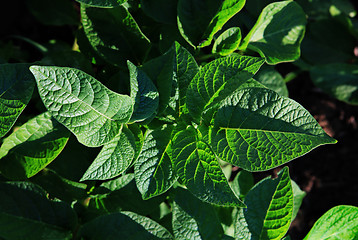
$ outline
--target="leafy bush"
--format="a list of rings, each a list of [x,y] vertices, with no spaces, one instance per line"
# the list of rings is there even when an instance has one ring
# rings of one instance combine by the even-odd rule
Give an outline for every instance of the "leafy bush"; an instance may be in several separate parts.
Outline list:
[[[27,0],[26,4],[34,17],[44,25],[57,26],[70,25],[76,32],[73,47],[56,40],[43,45],[23,36],[10,36],[12,42],[1,41],[0,68],[1,90],[0,112],[2,144],[0,150],[1,193],[0,216],[0,238],[5,239],[290,239],[287,232],[298,211],[305,194],[290,177],[288,167],[281,167],[275,178],[265,178],[255,184],[254,172],[271,170],[305,154],[322,144],[334,144],[336,140],[327,135],[307,110],[289,97],[284,78],[272,65],[295,61],[298,71],[309,71],[315,84],[339,99],[356,105],[356,65],[343,62],[352,58],[332,43],[327,42],[328,58],[314,56],[311,47],[319,45],[322,37],[329,33],[322,25],[335,22],[329,27],[341,24],[351,39],[358,36],[351,13],[353,8],[348,1],[332,1],[328,12],[316,13],[316,2],[306,1],[229,0],[225,1],[180,0],[176,1],[128,0],[94,0],[62,1]],[[356,239],[358,208],[351,206],[337,206],[321,216],[305,239]],[[27,61],[27,56],[7,52],[17,48],[12,44],[14,39],[28,44],[43,55],[40,61]],[[241,169],[235,177],[232,171],[232,165]],[[339,62],[331,57],[341,50]],[[317,35],[316,28],[323,32]]]

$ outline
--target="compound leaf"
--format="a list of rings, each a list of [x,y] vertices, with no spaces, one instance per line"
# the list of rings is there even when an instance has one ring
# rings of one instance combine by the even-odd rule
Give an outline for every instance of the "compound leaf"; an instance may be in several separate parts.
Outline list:
[[[173,206],[173,215],[172,222],[174,235],[176,239],[206,240],[211,239],[222,239],[224,232],[219,220],[214,209],[212,205],[201,201],[193,196],[189,191],[180,188],[176,188]]]
[[[30,71],[28,70],[29,64],[1,64],[0,67],[0,138],[4,136],[11,128],[30,100],[32,95],[35,84],[35,81]]]
[[[256,87],[242,89],[235,92],[224,100],[218,109],[214,119],[214,125],[211,129],[211,141],[214,152],[223,160],[231,163],[249,171],[262,171],[274,168],[302,155],[308,152],[319,145],[335,143],[336,140],[328,136],[309,112],[296,102],[288,98],[284,97],[269,89]]]
[[[170,140],[173,127],[166,125],[157,129],[147,131],[141,152],[134,166],[134,172],[138,190],[141,192],[143,199],[147,199],[161,194],[169,189],[173,185],[176,180],[176,177],[172,168],[171,157],[170,159],[171,144]]]
[[[29,68],[34,75],[37,82],[39,93],[46,107],[55,118],[77,136],[78,141],[87,146],[94,147],[100,146],[112,140],[121,130],[122,124],[128,122],[133,112],[133,100],[128,96],[115,93],[110,90],[90,75],[76,69],[61,67],[33,66]]]
[[[86,171],[80,181],[89,180],[105,180],[110,179],[119,175],[125,171],[131,164],[134,158],[135,154],[135,139],[131,131],[125,126],[123,126],[122,132],[111,140],[111,141],[105,144],[100,152],[96,158]]]
[[[100,56],[110,63],[117,65],[125,64],[127,60],[138,64],[142,62],[150,48],[150,41],[142,32],[134,19],[127,9],[123,6],[119,6],[115,8],[98,8],[88,7],[81,5],[81,11],[82,23],[84,31],[90,43]],[[117,29],[114,32],[113,29]]]
[[[159,94],[156,87],[151,80],[142,70],[137,68],[135,65],[128,61],[128,66],[130,74],[131,96],[134,100],[134,111],[131,117],[130,121],[143,121],[155,115],[158,108],[159,102]]]
[[[232,56],[230,57],[217,59],[209,63],[202,68],[199,71],[192,80],[187,90],[186,97],[186,105],[193,118],[203,120],[207,123],[210,122],[213,114],[222,100],[234,91],[242,84],[251,78],[259,70],[260,66],[264,63],[264,59],[245,56]]]
[[[32,177],[44,168],[56,158],[61,152],[65,146],[69,138],[69,132],[51,116],[49,112],[46,112],[30,120],[6,138],[0,148],[0,168],[1,174],[10,179],[24,179]]]
[[[1,196],[0,203],[0,237],[6,239],[23,240],[21,239],[37,240],[54,239],[62,240],[67,239],[72,239],[71,232],[69,232],[75,228],[77,221],[75,213],[69,205],[63,202],[57,201],[52,201],[48,200],[44,191],[36,185],[28,182],[14,182],[4,183],[0,183],[0,192]]]
[[[293,207],[293,195],[288,168],[286,167],[278,173],[278,178],[274,179],[266,178],[254,186],[247,195],[245,199],[245,204],[247,205],[247,209],[239,209],[235,227],[235,235],[237,239],[254,240],[262,240],[267,239],[278,240],[283,238],[288,230],[291,222]]]
[[[186,127],[180,124],[173,130],[172,139],[173,158],[172,159],[174,168],[182,183],[197,197],[203,201],[218,205],[229,206],[244,206],[231,189],[219,164],[218,160],[207,143],[200,139],[196,129],[191,126]]]
[[[239,49],[244,50],[248,48],[259,53],[261,56],[266,58],[267,63],[272,64],[276,64],[282,62],[293,61],[298,59],[300,55],[300,45],[304,35],[306,22],[306,17],[304,12],[300,6],[294,1],[283,1],[279,2],[275,2],[270,4],[264,8],[256,23],[244,40]]]
[[[75,0],[83,4],[95,7],[99,7],[108,8],[116,7],[126,2],[128,0]]]
[[[131,239],[136,240],[151,239],[155,240],[164,239],[173,239],[172,235],[163,227],[154,221],[146,217],[136,214],[137,213],[122,211],[124,212],[119,212],[101,216],[83,225],[78,233],[82,237],[95,240],[106,239]]]
[[[322,216],[318,219],[310,231],[304,239],[305,240],[323,239],[326,240],[342,239],[349,240],[356,240],[358,235],[358,221],[357,223],[358,215],[358,208],[353,206],[341,205],[333,208],[328,211]]]

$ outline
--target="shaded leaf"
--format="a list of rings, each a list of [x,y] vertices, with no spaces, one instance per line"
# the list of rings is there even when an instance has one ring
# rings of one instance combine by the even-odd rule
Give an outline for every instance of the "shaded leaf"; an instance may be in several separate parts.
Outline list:
[[[284,79],[279,72],[275,70],[274,66],[265,65],[260,68],[260,69],[257,73],[254,78],[259,82],[268,88],[275,91],[279,94],[283,96],[288,97],[288,90],[285,82]]]
[[[141,0],[141,7],[143,10],[143,12],[158,22],[168,24],[176,24],[176,19],[177,13],[176,15],[177,5],[177,0]]]
[[[48,111],[30,120],[6,138],[0,148],[0,168],[1,174],[10,179],[24,179],[32,177],[44,168],[56,158],[61,152],[65,146],[69,138],[69,132],[52,117]]]
[[[232,27],[223,32],[215,41],[212,50],[213,53],[217,53],[221,55],[221,56],[225,56],[230,54],[236,50],[237,50],[241,42],[241,31],[239,27]]]
[[[40,95],[46,107],[57,120],[68,128],[77,138],[84,145],[93,147],[100,146],[110,141],[121,131],[122,123],[128,122],[133,112],[133,100],[128,96],[115,93],[110,90],[91,76],[79,70],[70,68],[60,67],[52,67],[32,66],[30,69],[34,75],[36,80]]]
[[[302,155],[321,145],[336,143],[336,140],[328,136],[309,112],[296,102],[288,98],[279,95],[273,91],[266,88],[246,88],[235,92],[224,100],[218,110],[213,121],[214,125],[211,129],[211,141],[214,152],[223,160],[249,171],[262,171],[274,168]]]
[[[35,84],[35,81],[30,71],[28,70],[29,64],[1,64],[0,67],[0,134],[0,138],[4,136],[11,128],[30,100],[32,95]]]
[[[306,21],[306,17],[301,7],[295,1],[282,1],[269,4],[268,6],[264,8],[258,20],[247,36],[245,38],[239,50],[244,50],[248,48],[259,53],[261,56],[266,58],[266,62],[270,64],[276,64],[282,62],[293,61],[298,59],[300,55],[300,44],[304,36]]]
[[[128,1],[126,0],[75,0],[86,5],[87,5],[95,7],[100,7],[109,8],[118,6]]]
[[[293,207],[292,222],[296,217],[302,203],[303,199],[306,195],[306,192],[302,191],[296,183],[292,180],[291,179],[291,183],[293,192]]]
[[[253,174],[244,170],[241,170],[235,177],[233,180],[231,185],[233,189],[237,196],[240,196],[240,198],[244,198],[250,190],[254,185],[254,181]]]

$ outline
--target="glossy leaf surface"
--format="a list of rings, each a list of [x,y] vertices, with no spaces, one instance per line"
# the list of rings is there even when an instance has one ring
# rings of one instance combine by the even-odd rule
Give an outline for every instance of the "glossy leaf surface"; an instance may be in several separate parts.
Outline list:
[[[237,91],[223,101],[215,116],[214,123],[212,130],[211,139],[214,152],[223,160],[231,163],[249,171],[262,171],[274,168],[302,155],[308,152],[319,145],[335,143],[337,141],[327,135],[312,116],[301,106],[293,100],[281,96],[271,90],[263,88],[247,88]]]
[[[300,54],[300,44],[303,38],[305,30],[306,18],[305,14],[300,6],[295,1],[282,1],[272,3],[265,7],[262,12],[254,27],[252,28],[240,47],[241,50],[245,50],[247,47],[252,50],[258,52],[261,56],[266,58],[267,63],[272,64],[276,64],[282,62],[293,61],[299,58]]]
[[[61,152],[65,146],[69,138],[69,132],[50,115],[48,111],[30,120],[6,138],[0,148],[0,173],[10,179],[24,179],[32,177],[44,168],[56,158]]]
[[[100,152],[96,158],[84,174],[80,181],[89,180],[105,180],[113,178],[119,175],[125,171],[131,164],[134,158],[135,154],[135,140],[133,135],[131,131],[125,126],[123,126],[122,132],[111,140],[111,141],[105,144]]]
[[[93,147],[100,146],[112,140],[121,130],[122,124],[128,122],[133,112],[133,100],[128,96],[115,93],[110,90],[91,76],[79,70],[70,68],[52,67],[32,66],[30,69],[34,75],[36,80],[40,95],[46,107],[55,118],[72,132],[82,144]]]
[[[272,180],[272,179],[267,178],[256,184],[252,190],[247,195],[245,199],[245,204],[247,205],[247,209],[239,209],[238,212],[235,228],[235,235],[237,239],[254,240],[262,240],[267,239],[278,240],[283,238],[288,230],[291,222],[293,207],[293,196],[290,177],[289,176],[288,168],[286,167],[278,174],[278,178]]]
[[[173,155],[173,162],[174,168],[182,183],[197,197],[203,201],[218,205],[229,206],[244,206],[231,189],[220,167],[218,160],[208,144],[199,137],[197,130],[190,126],[186,127],[179,124],[174,130],[174,133],[172,141]]]
[[[0,67],[0,134],[0,138],[4,136],[11,128],[30,100],[32,95],[35,84],[35,81],[31,73],[28,69],[29,65],[27,64],[1,64]]]
[[[170,156],[171,154],[171,142],[170,142],[173,126],[164,126],[157,129],[147,131],[145,137],[142,149],[135,164],[134,169],[135,177],[138,190],[141,192],[143,199],[147,199],[160,194],[168,190],[177,179],[173,170]]]

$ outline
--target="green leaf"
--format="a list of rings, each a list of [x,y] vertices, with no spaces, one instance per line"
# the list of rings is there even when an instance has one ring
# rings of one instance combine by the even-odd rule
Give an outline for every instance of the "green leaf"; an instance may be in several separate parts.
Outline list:
[[[32,177],[44,168],[56,158],[61,152],[65,146],[69,138],[69,132],[61,125],[47,112],[46,112],[30,120],[5,139],[0,149],[0,168],[1,174],[10,179],[24,179]]]
[[[177,9],[178,15],[178,25],[180,32],[185,39],[194,47],[198,46],[203,47],[210,45],[213,37],[224,25],[232,17],[241,10],[245,3],[245,0],[237,0],[217,1],[213,0],[207,1],[199,0],[201,1],[193,0],[179,0]]]
[[[77,224],[77,219],[75,213],[70,206],[65,203],[58,201],[51,201],[46,198],[46,193],[40,188],[32,183],[24,182],[10,182],[8,183],[0,183],[0,192],[1,196],[0,203],[0,237],[5,239],[24,240],[22,239],[37,240],[45,240],[49,238],[59,240],[72,239],[71,232]]]
[[[261,181],[257,184],[254,187],[247,195],[245,199],[245,204],[247,205],[247,209],[239,209],[236,224],[235,233],[236,239],[255,240],[262,240],[266,239],[275,240],[281,240],[286,234],[291,222],[293,207],[293,196],[290,177],[289,176],[289,172],[287,166],[278,174],[278,178],[274,179],[267,178]]]
[[[134,111],[131,117],[130,121],[143,121],[155,115],[158,108],[159,102],[159,94],[156,87],[151,80],[143,71],[139,69],[132,63],[128,62],[128,66],[130,74],[131,96],[134,100]]]
[[[154,221],[146,217],[130,212],[119,212],[107,215],[101,216],[87,223],[82,226],[79,232],[79,236],[83,237],[87,239],[95,240],[110,239],[131,239],[136,240],[151,239],[155,240],[164,239],[173,239],[172,235],[163,227]]]
[[[356,240],[358,235],[358,221],[357,223],[358,215],[358,208],[353,206],[341,205],[333,208],[326,212],[324,215],[319,218],[310,231],[304,239],[305,240],[312,240],[319,239],[330,240],[339,239],[352,240]]]
[[[173,82],[173,62],[174,54],[173,47],[164,54],[147,62],[143,65],[142,69],[149,77],[154,83],[158,90],[159,94],[159,107],[158,114],[162,113],[168,106],[169,100],[171,95]]]
[[[83,4],[95,7],[99,7],[108,8],[116,7],[128,1],[126,0],[75,0]]]
[[[358,65],[339,63],[334,64],[320,65],[316,66],[310,70],[310,75],[312,80],[315,85],[319,87],[330,95],[340,100],[353,105],[358,105]]]
[[[254,185],[254,181],[253,174],[244,170],[241,170],[235,177],[233,181],[232,182],[232,188],[238,197],[239,196],[241,197],[239,198],[244,198],[250,190]]]
[[[147,131],[141,152],[134,166],[134,172],[138,190],[141,192],[143,199],[147,199],[161,194],[168,190],[173,185],[177,178],[174,173],[172,166],[170,155],[171,149],[171,142],[170,142],[173,126],[165,125],[163,127],[156,129]]]
[[[82,23],[84,31],[93,48],[107,61],[115,65],[125,64],[128,59],[136,64],[142,63],[150,48],[150,41],[142,32],[134,19],[125,7],[121,6],[114,8],[98,8],[86,7],[82,5],[81,8]]]
[[[224,233],[222,227],[214,209],[212,205],[206,203],[201,201],[196,198],[189,192],[181,188],[177,188],[175,192],[175,196],[173,206],[173,217],[172,222],[174,235],[176,239],[204,240],[211,239],[222,239]]]
[[[135,154],[135,140],[133,135],[131,131],[125,126],[124,126],[121,133],[115,137],[109,142],[105,144],[99,154],[84,174],[80,181],[91,180],[105,180],[110,179],[119,175],[123,173],[131,164],[134,158]]]
[[[186,127],[182,125],[178,125],[174,130],[172,136],[173,162],[174,168],[182,183],[197,197],[201,200],[206,202],[224,206],[244,206],[231,189],[221,169],[217,158],[207,143],[202,140],[199,136],[196,129],[191,126]]]
[[[56,119],[70,130],[77,137],[78,141],[87,146],[94,147],[100,146],[112,140],[121,131],[122,123],[128,122],[133,112],[133,100],[128,96],[115,93],[110,90],[91,76],[77,69],[57,67],[51,67],[33,66],[29,68],[34,75],[36,80],[40,95],[46,107]]]
[[[261,56],[266,58],[266,62],[270,64],[276,64],[281,62],[285,62],[297,60],[300,55],[300,44],[303,38],[305,30],[306,18],[305,14],[300,6],[295,1],[282,1],[269,4],[268,6],[264,8],[258,20],[247,36],[245,38],[239,50],[244,50],[248,48],[259,53]]]
[[[32,95],[35,84],[34,78],[29,70],[28,71],[29,64],[1,64],[0,67],[0,138],[4,136],[11,129],[15,122],[26,106],[30,100]]]
[[[192,80],[187,90],[186,97],[186,105],[193,118],[203,120],[207,123],[210,122],[211,118],[221,101],[235,90],[242,84],[251,78],[259,70],[260,66],[264,63],[263,59],[245,56],[234,56],[217,59],[204,66],[195,76]]]
[[[176,24],[176,16],[177,0],[141,0],[140,3],[141,3],[141,7],[143,10],[143,12],[155,20],[155,21],[166,24]]]
[[[230,54],[237,50],[240,44],[241,40],[241,31],[239,27],[232,27],[223,32],[215,41],[212,50],[213,53],[217,53],[221,55],[221,56],[225,56]]]
[[[281,165],[308,152],[319,145],[336,143],[336,140],[327,135],[313,117],[303,107],[293,100],[279,95],[275,92],[271,90],[263,88],[245,88],[237,91],[223,101],[216,114],[214,120],[214,125],[211,129],[211,142],[214,152],[223,160],[249,171],[264,171]]]
[[[296,217],[302,203],[303,199],[306,195],[306,192],[302,191],[296,183],[292,180],[291,179],[291,183],[293,192],[293,207],[292,222]]]
[[[254,78],[259,82],[268,88],[275,91],[279,94],[283,96],[288,97],[288,90],[285,82],[284,79],[279,72],[275,70],[274,66],[265,65],[260,68],[260,69],[257,73]]]

